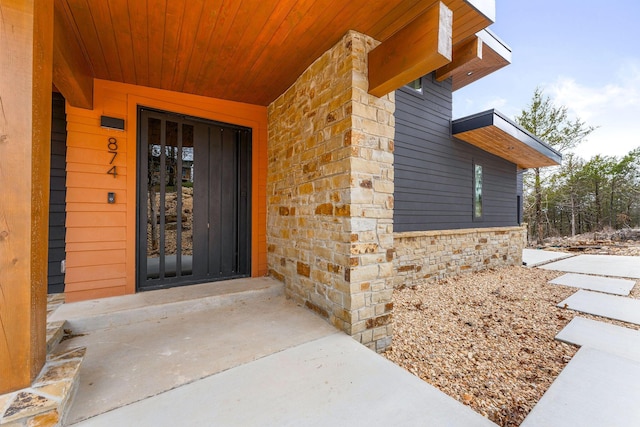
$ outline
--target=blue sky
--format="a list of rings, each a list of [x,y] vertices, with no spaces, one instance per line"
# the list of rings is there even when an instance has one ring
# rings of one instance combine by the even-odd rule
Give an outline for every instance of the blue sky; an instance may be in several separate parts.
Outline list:
[[[597,154],[621,156],[640,145],[640,0],[612,0],[606,1],[584,0],[496,0],[496,23],[488,27],[513,50],[512,64],[454,93],[454,119],[495,107],[512,119],[528,105],[537,85],[559,106],[565,105],[572,117],[578,117],[590,125],[599,127],[574,151],[586,160]]]

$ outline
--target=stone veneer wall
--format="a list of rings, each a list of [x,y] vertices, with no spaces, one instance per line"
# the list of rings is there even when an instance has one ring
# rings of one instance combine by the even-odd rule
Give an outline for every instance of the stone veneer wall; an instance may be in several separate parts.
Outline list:
[[[394,287],[404,286],[411,287],[469,272],[476,272],[484,269],[515,265],[522,265],[522,254],[526,239],[526,227],[512,227],[428,231],[395,233],[394,237],[396,250],[394,265],[395,274]]]
[[[378,42],[366,36],[352,31],[310,66],[289,89],[268,107],[269,133],[268,139],[267,218],[268,267],[271,275],[284,282],[287,295],[326,318],[333,324],[372,349],[382,351],[390,345],[392,332],[391,320],[393,283],[393,151],[395,98],[393,93],[381,98],[368,95],[367,54]]]

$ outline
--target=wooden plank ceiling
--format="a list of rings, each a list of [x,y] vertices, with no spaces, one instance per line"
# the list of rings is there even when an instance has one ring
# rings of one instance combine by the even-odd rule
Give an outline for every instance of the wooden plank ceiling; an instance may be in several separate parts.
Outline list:
[[[562,159],[561,154],[548,145],[502,114],[493,109],[470,116],[452,121],[452,133],[454,137],[476,146],[483,150],[516,164],[519,169],[525,169],[559,165]]]
[[[262,105],[267,105],[285,91],[311,63],[332,46],[349,30],[356,30],[383,42],[437,2],[433,0],[280,0],[276,1],[254,0],[56,0],[56,19],[63,19],[66,30],[76,38],[93,77],[97,78]],[[476,0],[443,0],[453,12],[453,46],[491,24],[492,16],[486,17],[471,5]]]

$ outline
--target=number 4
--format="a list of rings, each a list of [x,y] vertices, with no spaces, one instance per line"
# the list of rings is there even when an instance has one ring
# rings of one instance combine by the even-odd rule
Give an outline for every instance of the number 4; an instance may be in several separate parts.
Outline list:
[[[114,164],[107,172],[107,174],[112,174],[115,179],[117,175],[116,167]]]

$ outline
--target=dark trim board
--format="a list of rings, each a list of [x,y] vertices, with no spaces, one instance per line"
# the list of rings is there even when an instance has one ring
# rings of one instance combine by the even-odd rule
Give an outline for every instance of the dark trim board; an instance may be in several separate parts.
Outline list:
[[[396,118],[395,153],[394,231],[398,232],[512,226],[518,225],[518,191],[522,191],[519,185],[516,165],[451,136],[452,90],[451,78],[439,83],[431,74],[423,77],[422,94],[408,88],[396,90]],[[483,168],[483,215],[481,221],[473,219],[473,167],[474,163],[482,164]]]

